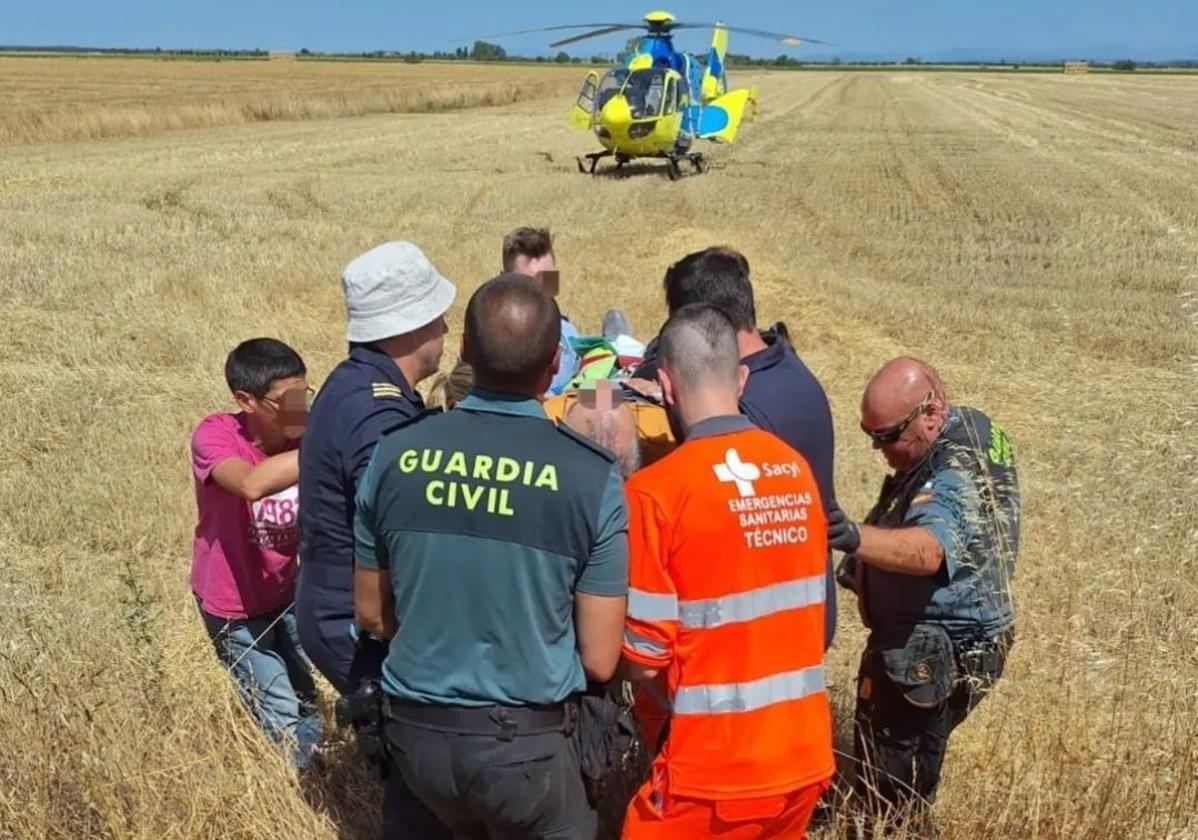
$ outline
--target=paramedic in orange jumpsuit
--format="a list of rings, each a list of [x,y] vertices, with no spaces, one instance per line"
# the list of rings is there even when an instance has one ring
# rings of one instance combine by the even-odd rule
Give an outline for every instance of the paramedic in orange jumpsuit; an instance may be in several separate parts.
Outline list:
[[[830,711],[823,672],[826,524],[816,480],[803,457],[775,436],[754,426],[738,413],[738,396],[748,372],[739,364],[735,331],[727,316],[704,304],[676,310],[661,332],[659,378],[680,448],[635,474],[625,486],[629,504],[630,586],[623,655],[625,675],[641,681],[665,674],[670,718],[651,776],[628,807],[623,836],[628,840],[655,838],[725,838],[729,840],[802,837],[815,806],[834,770]]]

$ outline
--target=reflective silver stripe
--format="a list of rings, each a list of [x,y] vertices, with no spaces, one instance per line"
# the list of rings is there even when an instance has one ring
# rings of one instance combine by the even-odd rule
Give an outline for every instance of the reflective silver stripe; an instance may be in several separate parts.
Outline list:
[[[751,711],[782,702],[803,698],[823,691],[825,687],[824,671],[822,665],[776,674],[765,678],[749,682],[690,686],[679,688],[674,697],[673,710],[675,714],[715,714]]]
[[[821,603],[825,600],[826,581],[824,574],[796,579],[718,598],[681,601],[679,609],[682,626],[689,628],[711,628],[730,623],[748,621],[782,611],[801,608]]]
[[[645,637],[637,633],[630,629],[626,628],[624,634],[624,643],[633,650],[644,655],[658,657],[666,655],[668,651],[665,647],[652,640]]]
[[[630,618],[649,621],[678,620],[678,600],[676,594],[660,594],[647,592],[633,588],[628,589],[628,604],[627,611]]]

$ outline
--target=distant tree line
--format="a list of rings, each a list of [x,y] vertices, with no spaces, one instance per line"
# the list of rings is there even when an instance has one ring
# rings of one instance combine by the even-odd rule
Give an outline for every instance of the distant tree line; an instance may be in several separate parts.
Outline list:
[[[1014,61],[1000,60],[964,59],[949,61],[926,61],[917,56],[910,56],[900,61],[890,60],[862,60],[846,61],[839,57],[823,59],[798,59],[790,55],[782,54],[772,58],[762,58],[728,52],[725,64],[730,67],[797,68],[808,66],[888,67],[898,65],[907,66],[948,67],[965,65],[978,66],[1009,67],[1016,70],[1022,67],[1039,67],[1054,68],[1062,66],[1066,60]],[[1106,68],[1116,71],[1129,72],[1141,68],[1148,69],[1189,68],[1198,67],[1198,59],[1192,59],[1161,62],[1137,62],[1130,59],[1123,59],[1114,61],[1090,61],[1091,67]]]
[[[510,54],[500,45],[478,40],[470,47],[459,47],[452,51],[435,51],[431,52],[378,50],[359,52],[315,52],[305,48],[298,51],[300,58],[344,58],[398,60],[410,63],[417,63],[425,60],[446,61],[503,62],[575,64],[611,64],[613,59],[600,53],[585,58],[560,51],[551,57],[541,56],[530,57]]]
[[[81,53],[96,54],[190,56],[247,57],[265,58],[269,56],[269,51],[260,49],[202,49],[198,48],[180,49],[113,47],[55,46],[0,45],[0,52],[54,53],[76,54]]]
[[[595,54],[586,59],[560,50],[553,57],[511,55],[500,45],[476,39],[470,47],[462,46],[450,51],[411,51],[376,50],[357,52],[323,52],[302,48],[295,53],[301,58],[390,60],[417,63],[427,60],[444,61],[505,62],[609,65],[615,62],[623,63],[636,47],[640,37],[629,40],[624,49],[614,56]],[[840,57],[821,59],[800,59],[786,53],[771,57],[755,57],[743,54],[727,53],[726,66],[795,69],[806,67],[866,67],[921,66],[930,68],[960,66],[1027,68],[1053,68],[1062,66],[1064,61],[1032,61],[982,60],[926,61],[917,56],[910,56],[900,61],[880,60],[845,60]],[[269,58],[270,51],[261,49],[181,49],[105,47],[0,45],[0,52],[133,55],[196,57]],[[1152,62],[1122,59],[1108,62],[1090,61],[1091,67],[1130,73],[1138,69],[1198,68],[1198,59]],[[701,55],[699,61],[704,62],[707,56]]]

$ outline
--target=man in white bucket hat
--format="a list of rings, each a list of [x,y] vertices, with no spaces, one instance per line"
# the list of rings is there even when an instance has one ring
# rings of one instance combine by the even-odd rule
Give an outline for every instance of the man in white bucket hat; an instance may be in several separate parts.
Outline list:
[[[379,677],[388,644],[357,632],[353,619],[353,522],[355,489],[380,436],[426,410],[415,385],[437,372],[447,329],[445,315],[455,299],[455,286],[441,275],[417,246],[404,240],[385,243],[358,256],[345,267],[342,278],[348,325],[349,356],[329,374],[311,407],[306,434],[300,450],[300,570],[296,594],[296,613],[301,644],[311,661],[342,695],[360,697]],[[384,837],[397,819],[410,826],[421,823],[424,806],[393,778],[386,787],[384,810]],[[364,720],[355,719],[360,741],[369,749],[370,731]],[[438,838],[443,830],[433,820],[418,836]]]

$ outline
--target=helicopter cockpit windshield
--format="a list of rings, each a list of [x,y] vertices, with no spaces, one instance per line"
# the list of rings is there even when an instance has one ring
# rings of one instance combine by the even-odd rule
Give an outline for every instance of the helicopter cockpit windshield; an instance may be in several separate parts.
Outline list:
[[[628,103],[633,119],[640,119],[659,116],[662,111],[666,81],[666,68],[647,68],[630,71],[623,92]]]

